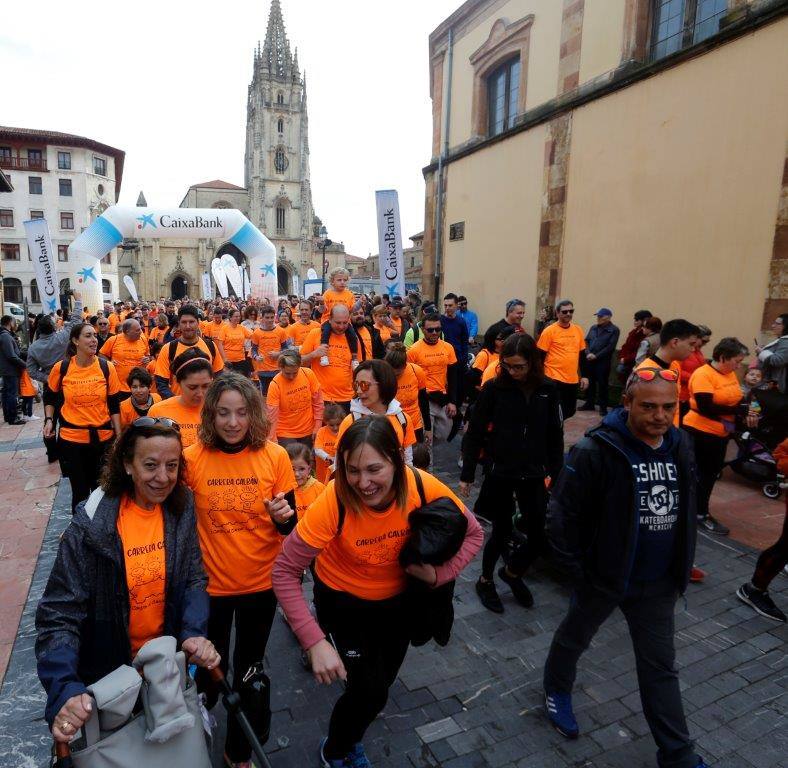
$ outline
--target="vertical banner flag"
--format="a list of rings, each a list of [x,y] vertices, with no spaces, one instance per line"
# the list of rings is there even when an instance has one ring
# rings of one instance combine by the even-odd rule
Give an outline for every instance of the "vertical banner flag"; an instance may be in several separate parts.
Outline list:
[[[138,302],[139,300],[138,295],[134,281],[130,275],[125,275],[123,279],[124,284],[128,290],[134,302]]]
[[[379,248],[380,292],[391,296],[396,295],[405,296],[405,281],[398,194],[396,190],[380,190],[376,193],[376,202]]]
[[[208,299],[212,298],[211,293],[211,285],[210,276],[208,272],[203,272],[201,281],[202,289],[202,299]]]
[[[214,258],[211,263],[211,271],[220,294],[224,298],[228,298],[229,294],[226,274],[219,258]]]
[[[243,299],[249,299],[251,294],[251,280],[250,280],[248,268],[244,268],[242,271],[243,285]]]
[[[243,280],[239,266],[235,258],[230,254],[224,254],[221,258],[221,263],[228,280],[234,291],[237,297],[241,298],[243,295]]]
[[[299,295],[299,279],[298,275],[294,274],[292,278],[293,284],[293,294],[298,295]]]
[[[59,284],[56,267],[48,225],[46,219],[35,219],[24,222],[26,237],[35,274],[37,284],[43,307],[47,313],[54,314],[58,308],[59,290]]]

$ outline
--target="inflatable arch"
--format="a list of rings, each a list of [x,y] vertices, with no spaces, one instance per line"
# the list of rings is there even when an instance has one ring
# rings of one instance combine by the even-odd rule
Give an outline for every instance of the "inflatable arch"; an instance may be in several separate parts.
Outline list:
[[[111,250],[123,242],[124,238],[156,238],[163,239],[210,238],[230,242],[246,255],[250,270],[251,296],[258,299],[266,298],[275,304],[277,289],[276,248],[240,211],[233,209],[160,209],[156,208],[112,206],[101,215],[68,246],[69,263],[76,269],[76,282],[83,295],[84,304],[94,312],[103,306],[101,269],[100,260]],[[194,275],[194,284],[200,285],[200,275]],[[159,297],[142,297],[148,299]]]

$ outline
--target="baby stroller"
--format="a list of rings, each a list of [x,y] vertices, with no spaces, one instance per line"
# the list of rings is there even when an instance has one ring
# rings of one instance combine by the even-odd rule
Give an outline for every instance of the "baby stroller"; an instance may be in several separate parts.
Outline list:
[[[758,426],[752,430],[736,431],[733,436],[738,449],[736,457],[725,464],[738,474],[761,485],[761,489],[766,498],[779,499],[783,477],[779,475],[772,452],[788,435],[788,396],[782,394],[776,389],[758,391],[757,400],[761,407],[761,416]]]

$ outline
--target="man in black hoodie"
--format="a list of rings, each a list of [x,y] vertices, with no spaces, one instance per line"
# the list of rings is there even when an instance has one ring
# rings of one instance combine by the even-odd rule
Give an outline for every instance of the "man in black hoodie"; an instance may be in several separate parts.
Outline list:
[[[627,620],[634,649],[643,712],[658,748],[657,761],[660,768],[694,768],[706,765],[694,750],[688,732],[675,664],[674,613],[676,600],[686,589],[694,556],[696,501],[694,458],[691,440],[671,424],[678,404],[675,372],[651,366],[632,373],[625,388],[624,408],[613,411],[573,448],[557,483],[548,508],[547,533],[557,558],[567,569],[576,585],[569,611],[553,638],[544,673],[546,715],[555,728],[567,738],[577,738],[579,731],[572,709],[571,692],[575,681],[577,662],[602,624],[618,606]]]

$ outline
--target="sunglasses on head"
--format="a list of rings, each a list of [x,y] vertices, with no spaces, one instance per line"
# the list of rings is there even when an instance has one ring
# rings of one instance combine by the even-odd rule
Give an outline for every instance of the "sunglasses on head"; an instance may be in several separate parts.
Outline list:
[[[172,419],[167,417],[153,417],[145,416],[137,419],[132,423],[132,427],[139,428],[157,426],[161,426],[173,429],[180,432],[180,428],[178,423]]]
[[[354,389],[359,391],[365,393],[369,390],[371,386],[377,384],[377,382],[371,382],[364,380],[355,380],[353,384]]]
[[[669,382],[674,383],[678,380],[679,374],[675,371],[671,369],[649,368],[643,368],[633,371],[630,377],[630,383],[636,380],[647,382],[653,381],[658,377]]]

